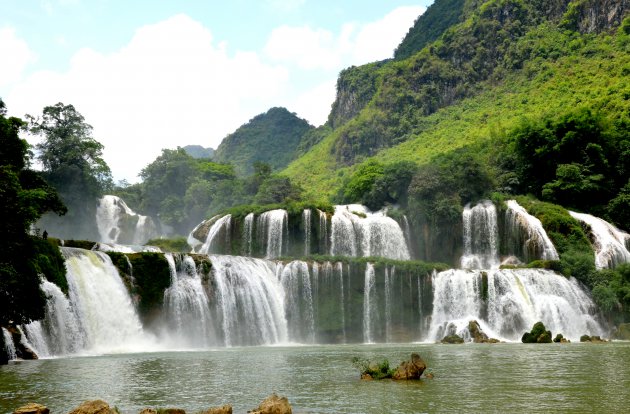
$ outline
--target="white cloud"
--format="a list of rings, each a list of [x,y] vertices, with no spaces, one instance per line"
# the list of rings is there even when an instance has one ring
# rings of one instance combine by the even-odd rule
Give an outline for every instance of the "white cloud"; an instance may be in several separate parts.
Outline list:
[[[292,104],[290,110],[296,112],[300,117],[308,120],[312,124],[318,126],[325,123],[331,110],[331,106],[335,98],[336,84],[336,80],[334,78],[321,83],[299,95]]]
[[[13,89],[5,101],[10,111],[20,116],[25,113],[40,114],[44,106],[62,102],[74,105],[94,128],[94,137],[105,146],[104,155],[116,178],[124,178],[135,182],[137,173],[160,153],[161,149],[197,143],[216,147],[224,136],[255,115],[268,109],[268,99],[278,96],[286,89],[288,74],[282,67],[264,64],[255,53],[240,52],[230,56],[223,45],[215,45],[210,31],[188,16],[179,15],[159,23],[143,27],[136,32],[130,43],[114,54],[104,55],[90,49],[79,50],[72,58],[69,71],[62,73],[43,71],[35,73]]]
[[[36,55],[30,49],[27,43],[23,40],[17,37],[14,29],[9,27],[0,29],[0,56],[2,56],[3,62],[0,66],[0,87],[4,87],[12,83],[20,80],[27,65],[36,61]]]

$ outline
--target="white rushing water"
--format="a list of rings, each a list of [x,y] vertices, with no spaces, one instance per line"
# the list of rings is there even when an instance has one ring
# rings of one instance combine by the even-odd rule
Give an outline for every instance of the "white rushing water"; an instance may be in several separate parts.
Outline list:
[[[209,303],[194,261],[190,256],[180,256],[176,258],[171,254],[165,254],[171,274],[171,286],[164,292],[164,300],[167,323],[167,335],[171,343],[178,348],[185,348],[189,347],[200,348],[216,345],[216,333]]]
[[[396,221],[386,215],[386,211],[371,212],[361,205],[337,205],[332,220],[331,249],[330,254],[334,256],[349,256],[354,257],[361,256],[365,257],[376,256],[399,260],[409,260],[410,256],[404,233]]]
[[[158,236],[158,231],[156,225],[150,217],[139,215],[129,208],[121,198],[111,195],[105,195],[99,201],[96,213],[96,222],[100,237],[100,241],[105,243],[136,244],[142,244],[150,239]],[[130,220],[136,223],[132,226],[125,221]]]
[[[538,259],[547,260],[559,260],[559,256],[553,244],[546,233],[539,219],[531,215],[521,206],[514,200],[507,200],[506,223],[506,232],[509,243],[513,251],[509,253],[519,256],[526,262]]]
[[[320,248],[320,252],[329,252],[330,246],[328,231],[328,218],[327,213],[317,209],[319,216],[319,232]]]
[[[281,283],[276,276],[276,264],[267,260],[234,256],[210,255],[213,266],[212,271],[216,285],[213,300],[216,305],[224,345],[228,346],[239,345],[252,345],[286,343],[288,339],[288,331],[284,308],[285,295]]]
[[[523,333],[530,330],[536,321],[542,321],[555,337],[558,332],[574,341],[584,334],[600,335],[604,333],[602,328],[594,316],[596,312],[596,306],[584,289],[574,278],[568,279],[550,271],[538,269],[521,269],[517,270],[491,270],[483,271],[449,270],[435,274],[433,278],[434,291],[432,320],[428,340],[435,341],[450,333],[467,336],[466,329],[470,320],[477,320],[487,336],[510,341],[519,341]],[[484,284],[487,289],[484,293]]]
[[[630,262],[630,252],[627,245],[630,241],[630,234],[623,232],[611,224],[597,217],[587,214],[571,212],[571,216],[589,226],[592,236],[592,241],[595,252],[595,264],[598,269],[609,268],[613,268],[621,264]]]
[[[5,349],[7,355],[9,360],[15,360],[17,357],[16,350],[11,333],[5,328],[2,328],[3,337]]]
[[[462,215],[463,221],[464,253],[461,259],[461,267],[467,269],[487,269],[496,268],[500,265],[499,256],[499,235],[496,208],[492,202],[486,200],[472,207],[468,205],[465,207]]]
[[[254,225],[254,220],[255,216],[254,213],[250,213],[245,216],[243,223],[243,250],[245,256],[252,256],[253,237]]]
[[[285,254],[288,248],[288,214],[286,210],[278,209],[265,212],[258,217],[257,226],[258,239],[261,245],[266,246],[266,251],[265,258],[270,259],[280,257]]]
[[[46,303],[45,316],[44,320],[31,322],[23,327],[28,339],[38,356],[45,357],[76,354],[85,350],[86,344],[86,334],[81,328],[79,318],[68,299],[56,285],[46,280],[42,280],[41,288],[48,298]]]
[[[376,278],[373,264],[367,263],[365,272],[364,283],[363,317],[363,335],[364,343],[374,343],[374,324],[376,324],[376,319],[378,308],[375,292],[375,284]]]
[[[109,256],[103,253],[70,248],[62,248],[62,252],[65,259],[69,289],[69,300],[80,324],[80,328],[84,335],[85,349],[88,352],[104,353],[138,351],[146,351],[154,348],[154,340],[144,332],[141,324],[129,294]]]
[[[197,248],[197,252],[203,254],[215,253],[224,246],[229,246],[229,242],[232,214],[227,214],[214,222],[208,231],[206,239],[202,246]]]
[[[302,220],[304,235],[304,256],[306,257],[310,255],[311,251],[311,219],[312,211],[309,209],[304,209],[302,215]]]
[[[307,263],[303,261],[293,261],[281,268],[280,278],[285,294],[285,313],[287,321],[290,342],[305,343],[315,343],[315,333],[314,310],[313,292],[309,267]]]

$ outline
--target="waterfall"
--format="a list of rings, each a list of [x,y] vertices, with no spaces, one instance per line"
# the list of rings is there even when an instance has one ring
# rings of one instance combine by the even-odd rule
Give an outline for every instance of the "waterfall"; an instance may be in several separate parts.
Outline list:
[[[392,277],[395,277],[395,267],[392,267],[391,272],[389,268],[385,267],[385,342],[391,342],[392,338],[392,281]]]
[[[105,253],[69,248],[62,248],[62,253],[65,259],[69,289],[69,298],[83,333],[85,342],[85,349],[90,352],[102,353],[135,350],[145,351],[152,348],[151,343],[152,339],[145,334],[128,292],[110,258]]]
[[[605,333],[596,318],[597,307],[578,281],[573,278],[569,279],[550,271],[539,269],[520,269],[516,270],[491,270],[485,271],[449,270],[433,275],[434,296],[429,339],[435,341],[450,333],[456,333],[466,337],[469,320],[477,320],[485,333],[490,337],[512,341],[519,341],[523,333],[530,330],[535,322],[542,321],[553,334],[560,333],[574,341],[584,334],[601,335]]]
[[[304,256],[307,257],[311,254],[311,215],[312,211],[309,209],[305,209],[302,214],[302,218],[304,233]]]
[[[288,244],[288,214],[286,210],[277,209],[262,213],[258,218],[257,226],[258,238],[261,246],[266,246],[266,253],[265,258],[270,259],[280,257],[287,252]]]
[[[254,221],[254,217],[255,217],[254,213],[250,213],[245,216],[243,224],[243,248],[245,256],[252,256],[252,244]]]
[[[223,248],[222,242],[224,242],[225,246],[229,246],[229,242],[231,226],[231,214],[227,214],[214,222],[208,231],[206,240],[199,249],[198,253],[207,254],[222,250]]]
[[[100,241],[105,243],[138,244],[142,244],[152,238],[157,237],[158,232],[153,220],[149,217],[137,214],[127,206],[124,200],[116,196],[110,195],[105,195],[99,201],[96,213],[96,222],[100,237]],[[136,222],[132,227],[130,226],[131,222]],[[130,216],[134,219],[129,220]]]
[[[320,252],[329,252],[329,245],[328,224],[328,218],[326,213],[320,210],[317,210],[319,214],[319,234]]]
[[[371,213],[362,205],[337,205],[332,219],[331,256],[377,256],[400,260],[410,260],[408,247],[402,230],[396,221],[386,216],[386,211]]]
[[[220,320],[221,330],[225,346],[285,343],[288,339],[287,321],[284,312],[284,292],[281,284],[276,277],[276,264],[270,261],[245,257],[212,255],[211,259],[215,286],[212,302],[216,304],[216,314]]]
[[[630,234],[623,232],[611,224],[597,217],[587,214],[570,212],[571,216],[583,223],[589,226],[592,237],[591,237],[595,252],[595,264],[598,269],[613,268],[621,264],[630,262],[630,253],[627,246],[630,239]]]
[[[519,256],[527,262],[538,259],[547,260],[559,260],[558,254],[553,244],[547,235],[539,219],[531,215],[521,206],[514,200],[507,200],[506,223],[506,231],[507,239],[511,253]]]
[[[168,324],[168,334],[170,338],[187,346],[198,347],[207,347],[215,344],[216,335],[212,316],[210,312],[210,306],[194,261],[190,256],[177,256],[177,258],[170,254],[165,255],[169,265],[171,276],[171,286],[164,292],[164,301]]]
[[[374,343],[374,335],[378,306],[376,299],[375,285],[376,279],[374,267],[372,263],[367,263],[366,266],[364,281],[363,321],[363,334],[365,343]]]
[[[498,229],[496,209],[493,203],[487,200],[476,205],[471,208],[469,204],[464,208],[463,217],[464,253],[461,259],[461,267],[468,269],[484,269],[495,268],[499,266],[498,245]]]
[[[73,309],[68,299],[56,285],[44,279],[40,285],[47,298],[44,320],[34,321],[24,326],[25,333],[35,352],[41,357],[45,357],[75,354],[84,350],[86,346],[86,333],[82,330],[79,318]]]
[[[314,306],[312,288],[308,266],[307,262],[299,261],[293,261],[283,267],[281,274],[281,282],[284,289],[285,297],[285,313],[287,321],[289,336],[289,341],[301,343],[315,343]]]
[[[11,333],[5,328],[2,328],[3,337],[5,348],[5,350],[9,360],[13,360],[17,359],[16,349],[13,340]]]
[[[344,284],[344,280],[343,263],[337,261],[335,268],[335,272],[339,281],[340,289],[339,288],[341,303],[340,301],[341,313],[341,322],[343,338],[343,343],[347,342],[346,324],[345,309],[346,301],[345,303]]]

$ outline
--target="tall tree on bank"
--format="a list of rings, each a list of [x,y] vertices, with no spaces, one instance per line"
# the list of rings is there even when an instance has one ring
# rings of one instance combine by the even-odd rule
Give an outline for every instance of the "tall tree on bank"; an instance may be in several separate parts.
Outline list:
[[[6,326],[10,321],[16,324],[26,323],[31,320],[43,318],[45,298],[39,288],[39,273],[47,273],[38,262],[41,241],[29,236],[30,227],[43,213],[50,211],[60,214],[65,213],[65,208],[54,189],[47,184],[38,172],[29,169],[29,148],[27,143],[18,136],[19,129],[25,126],[23,120],[13,117],[7,118],[4,104],[0,98],[0,214],[3,218],[3,224],[0,228],[0,325]]]
[[[92,137],[92,127],[86,123],[84,117],[71,105],[58,104],[45,107],[41,117],[26,116],[29,122],[29,130],[32,134],[41,136],[45,139],[36,146],[38,158],[43,167],[43,175],[47,182],[56,188],[69,211],[64,219],[48,214],[40,221],[39,226],[48,230],[49,233],[61,238],[73,238],[98,239],[95,218],[97,199],[112,188],[112,179],[110,169],[102,157],[103,146]]]

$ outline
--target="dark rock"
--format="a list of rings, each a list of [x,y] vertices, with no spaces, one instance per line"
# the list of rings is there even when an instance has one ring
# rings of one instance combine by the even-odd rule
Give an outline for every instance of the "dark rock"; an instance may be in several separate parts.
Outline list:
[[[83,403],[70,412],[69,414],[117,414],[115,410],[111,409],[108,404],[104,401],[100,400],[94,400],[92,401],[87,401]]]
[[[460,336],[456,334],[452,334],[444,337],[441,341],[441,343],[446,344],[462,344],[464,343],[464,339]]]
[[[185,410],[177,408],[166,408],[160,410],[160,414],[186,414]]]
[[[270,396],[261,402],[258,408],[248,412],[250,413],[255,414],[292,414],[292,409],[286,397],[280,397],[274,393]]]
[[[157,414],[157,410],[152,408],[145,408],[138,413],[141,414]]]
[[[470,337],[471,337],[474,343],[496,343],[500,342],[499,340],[494,338],[490,338],[484,333],[479,324],[476,320],[469,321],[468,329],[470,333]]]
[[[418,354],[412,352],[410,361],[403,361],[392,375],[392,379],[397,380],[416,380],[420,378],[427,367],[426,363],[422,359]]]
[[[40,404],[34,403],[29,403],[17,409],[12,413],[15,414],[49,414],[49,409],[45,406]]]
[[[590,336],[586,334],[580,337],[580,342],[602,343],[604,343],[608,342],[607,340],[603,339],[599,336]]]
[[[546,330],[545,325],[541,322],[536,322],[531,331],[523,334],[522,339],[522,343],[552,343],[552,336],[551,331]]]

